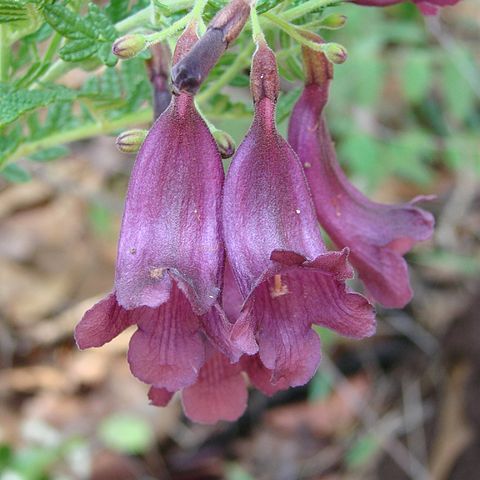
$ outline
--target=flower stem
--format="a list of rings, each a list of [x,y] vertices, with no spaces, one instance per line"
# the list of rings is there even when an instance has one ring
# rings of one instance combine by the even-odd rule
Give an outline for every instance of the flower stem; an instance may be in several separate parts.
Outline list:
[[[294,25],[290,23],[283,18],[269,12],[267,12],[263,14],[263,18],[264,17],[281,28],[283,30],[290,36],[301,44],[306,46],[311,49],[315,51],[323,51],[325,48],[324,44],[317,43],[310,40],[306,38],[301,34],[299,29]]]
[[[59,145],[100,135],[109,134],[128,127],[130,128],[133,124],[142,124],[151,122],[154,113],[150,107],[137,112],[127,114],[111,120],[104,120],[96,122],[91,122],[81,126],[68,130],[59,132],[40,139],[22,144],[8,159],[6,163],[10,163],[39,151],[43,150]]]
[[[198,21],[202,21],[202,15],[208,0],[196,0],[196,1],[190,15],[192,19]]]
[[[252,36],[255,43],[257,43],[265,39],[260,23],[257,12],[255,6],[252,6],[250,13],[251,24],[252,28]]]
[[[299,18],[312,11],[320,8],[335,4],[340,3],[339,0],[309,0],[301,4],[285,11],[281,13],[282,18],[286,20],[293,20]],[[265,15],[270,12],[267,12],[262,15]]]
[[[193,15],[189,14],[184,16],[172,24],[168,27],[158,32],[145,36],[147,43],[147,47],[160,42],[164,40],[175,33],[179,30],[186,26]]]

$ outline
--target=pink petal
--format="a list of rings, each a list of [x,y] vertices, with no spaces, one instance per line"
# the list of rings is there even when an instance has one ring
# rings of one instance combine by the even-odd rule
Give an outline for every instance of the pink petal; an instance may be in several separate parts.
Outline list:
[[[230,364],[227,358],[218,352],[214,352],[200,371],[197,382],[182,391],[182,400],[185,413],[192,421],[209,424],[222,420],[233,421],[239,418],[245,410],[247,403],[247,388],[241,372],[240,364]]]
[[[171,392],[163,388],[159,388],[151,387],[148,393],[148,397],[151,402],[151,404],[156,406],[163,407],[167,406],[173,396],[175,392]]]
[[[135,323],[141,313],[142,309],[127,311],[117,303],[114,291],[96,304],[86,312],[81,320],[75,329],[75,339],[77,344],[80,349],[84,349],[92,347],[99,347],[110,341],[131,325]]]
[[[247,374],[252,384],[266,395],[271,396],[279,391],[289,389],[289,382],[284,378],[279,379],[274,383],[272,382],[273,374],[272,370],[267,369],[263,364],[258,355],[252,356],[242,356],[241,363],[242,367]]]
[[[159,307],[144,309],[148,312],[138,320],[138,329],[132,337],[128,354],[128,359],[132,373],[143,382],[174,392],[195,382],[205,359],[204,341],[199,330],[200,326],[198,318],[193,312],[188,299],[174,283],[170,299]]]

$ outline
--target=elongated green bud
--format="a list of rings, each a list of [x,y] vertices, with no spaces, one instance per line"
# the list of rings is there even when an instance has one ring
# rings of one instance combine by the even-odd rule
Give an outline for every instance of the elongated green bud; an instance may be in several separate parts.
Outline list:
[[[112,52],[117,56],[122,59],[127,59],[131,58],[135,56],[141,52],[146,48],[147,44],[145,36],[140,34],[129,34],[124,36],[117,39],[113,44],[112,48]]]
[[[336,64],[340,64],[345,62],[347,58],[348,54],[346,48],[341,45],[337,43],[325,43],[323,51],[329,61]]]
[[[126,153],[136,153],[140,148],[147,135],[148,131],[141,129],[133,129],[124,132],[119,135],[116,140],[116,145],[119,151]]]
[[[334,14],[329,15],[322,20],[319,27],[333,30],[341,28],[346,24],[347,18],[345,15],[339,14],[334,13]]]

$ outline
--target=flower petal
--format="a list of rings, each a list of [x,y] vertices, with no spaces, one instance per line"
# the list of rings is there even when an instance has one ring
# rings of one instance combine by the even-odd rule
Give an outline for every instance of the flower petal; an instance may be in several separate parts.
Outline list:
[[[279,391],[289,389],[289,384],[285,378],[277,379],[276,383],[272,383],[273,372],[265,367],[259,357],[259,355],[252,356],[242,356],[241,363],[243,369],[247,374],[253,386],[268,396],[272,396]]]
[[[133,311],[127,311],[118,304],[114,292],[113,292],[96,304],[86,312],[81,320],[75,329],[75,339],[77,344],[80,349],[84,349],[92,347],[99,347],[110,341],[131,325],[135,324],[142,309],[138,309]]]
[[[194,383],[205,360],[205,349],[198,318],[193,312],[189,302],[181,290],[173,283],[172,292],[168,301],[157,308],[144,308],[145,312],[138,322],[138,329],[131,339],[128,354],[128,359],[132,373],[143,382],[172,391],[178,390]]]
[[[210,357],[201,370],[196,383],[182,391],[182,401],[185,413],[193,421],[209,424],[222,420],[234,421],[242,415],[247,405],[247,388],[241,372],[240,364],[230,364],[227,358],[218,352],[212,352]]]
[[[305,54],[307,66],[317,74],[306,75],[312,83],[306,86],[293,111],[289,127],[289,142],[300,157],[311,189],[319,221],[337,246],[350,248],[350,261],[358,270],[360,276],[373,298],[388,307],[403,307],[410,299],[412,294],[409,284],[407,265],[401,256],[417,242],[431,237],[434,221],[431,214],[414,206],[416,199],[410,203],[399,205],[385,205],[370,201],[350,183],[338,164],[331,138],[322,111],[327,99],[330,76],[328,69],[324,68],[324,78],[319,74],[321,59],[318,54],[311,51]]]
[[[159,388],[151,387],[148,393],[148,397],[151,402],[151,404],[156,406],[163,407],[167,406],[173,396],[175,392],[171,392],[163,388]]]

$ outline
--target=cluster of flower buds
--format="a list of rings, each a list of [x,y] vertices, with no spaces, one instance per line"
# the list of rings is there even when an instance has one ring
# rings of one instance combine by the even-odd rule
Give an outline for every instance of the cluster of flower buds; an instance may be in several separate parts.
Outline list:
[[[114,291],[86,313],[74,332],[80,348],[102,346],[132,324],[138,328],[130,340],[128,359],[133,375],[150,386],[149,397],[153,405],[166,406],[175,392],[180,392],[185,413],[191,420],[207,423],[238,418],[247,406],[247,381],[267,395],[310,381],[320,363],[320,342],[313,325],[325,327],[347,337],[362,338],[375,333],[374,300],[391,307],[403,306],[411,297],[407,268],[403,255],[417,242],[431,236],[434,218],[413,205],[419,198],[405,205],[388,206],[372,202],[351,185],[339,165],[323,114],[333,70],[325,51],[304,47],[305,87],[291,115],[287,142],[276,130],[275,113],[280,84],[275,56],[261,35],[257,35],[250,76],[254,111],[253,123],[235,153],[225,179],[218,143],[194,104],[194,94],[216,61],[245,24],[250,6],[243,0],[233,0],[212,22],[204,36],[198,40],[195,23],[190,23],[178,41],[173,58],[172,79],[175,91],[167,108],[159,115],[145,139],[139,131],[123,135],[122,144],[129,145],[130,138],[143,139],[130,179],[119,241]],[[354,266],[366,288],[366,297],[350,290],[345,282],[354,276]],[[340,251],[327,251],[318,224],[325,228]],[[218,132],[229,154],[234,151],[230,141]],[[306,33],[309,41],[322,44],[321,38]],[[153,83],[161,68],[152,67]]]

